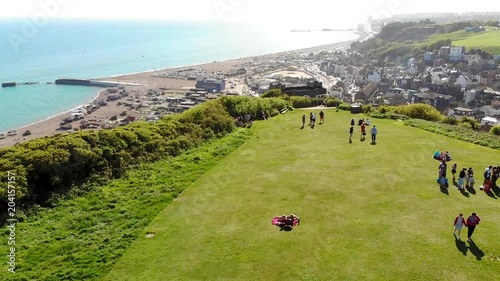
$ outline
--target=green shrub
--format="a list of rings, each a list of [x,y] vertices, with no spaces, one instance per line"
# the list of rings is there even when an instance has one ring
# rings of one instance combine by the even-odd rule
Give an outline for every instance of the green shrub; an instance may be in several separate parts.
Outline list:
[[[312,98],[300,96],[290,96],[289,99],[292,104],[293,107],[296,108],[305,108],[318,106],[322,104],[322,99],[318,98]]]
[[[492,127],[489,132],[492,135],[500,136],[500,125],[495,125],[497,126]]]
[[[341,102],[337,108],[341,110],[350,111],[351,107],[351,105],[343,102],[342,103]]]
[[[261,95],[262,98],[268,98],[277,97],[281,97],[283,94],[281,89],[273,89]]]
[[[341,101],[337,99],[333,98],[329,98],[328,100],[327,98],[326,105],[328,107],[336,107],[340,105],[341,103]]]
[[[470,129],[472,130],[472,127],[470,123],[466,122],[462,122],[458,124],[460,125],[459,126],[463,128]]]
[[[435,122],[416,119],[411,119],[404,122],[405,125],[414,127],[426,130],[431,132],[436,133],[471,143],[495,149],[500,149],[500,137],[491,134],[475,131],[471,129],[470,123],[460,123],[460,125],[452,125]]]
[[[273,117],[278,116],[280,113],[278,110],[274,109],[270,112],[270,116]]]
[[[248,113],[253,116],[259,116],[263,110],[269,117],[272,110],[275,109],[279,111],[283,109],[291,109],[291,102],[282,98],[257,98],[245,96],[227,96],[220,99],[226,111],[233,117],[237,117],[242,116]]]
[[[443,119],[443,117],[439,111],[433,107],[429,105],[425,104],[413,104],[409,105],[398,106],[394,108],[394,113],[403,115],[407,116],[411,118],[421,119],[431,121],[439,121]]]
[[[476,120],[472,118],[469,118],[465,116],[463,116],[461,120],[461,124],[460,125],[464,124],[468,124],[469,125],[464,125],[462,126],[469,127],[474,130],[479,130],[480,126],[480,123]]]
[[[442,121],[442,123],[447,124],[453,125],[457,125],[458,124],[458,120],[456,118],[452,117],[445,117]]]
[[[371,104],[366,105],[362,106],[362,111],[364,114],[368,114],[374,110]]]

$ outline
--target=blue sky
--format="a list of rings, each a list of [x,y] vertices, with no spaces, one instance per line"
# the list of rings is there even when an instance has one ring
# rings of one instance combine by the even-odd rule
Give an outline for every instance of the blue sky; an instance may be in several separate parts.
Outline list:
[[[361,23],[371,15],[385,15],[424,12],[457,12],[462,13],[472,11],[500,11],[500,1],[446,1],[424,0],[419,1],[397,0],[376,0],[368,1],[356,0],[336,1],[314,0],[186,0],[179,1],[137,0],[121,1],[117,0],[0,0],[0,18],[13,17],[30,19],[47,15],[51,18],[86,18],[109,19],[144,19],[167,20],[192,20],[242,22],[254,24],[283,25],[294,27],[333,27],[345,24]]]

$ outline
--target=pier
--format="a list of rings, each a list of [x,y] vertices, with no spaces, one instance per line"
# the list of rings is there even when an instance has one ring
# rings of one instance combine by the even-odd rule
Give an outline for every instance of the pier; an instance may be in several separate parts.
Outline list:
[[[16,86],[16,82],[4,82],[3,84],[2,82],[2,87],[14,87]]]
[[[54,84],[63,85],[73,85],[86,86],[107,87],[115,87],[128,85],[131,86],[140,86],[140,84],[132,83],[126,83],[111,81],[92,80],[84,79],[57,79]]]

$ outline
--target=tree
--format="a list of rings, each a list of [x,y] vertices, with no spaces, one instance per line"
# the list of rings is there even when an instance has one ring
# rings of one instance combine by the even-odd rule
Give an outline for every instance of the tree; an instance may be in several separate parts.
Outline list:
[[[261,97],[266,98],[277,97],[281,97],[283,95],[281,89],[274,89],[272,90],[271,90],[263,94]]]

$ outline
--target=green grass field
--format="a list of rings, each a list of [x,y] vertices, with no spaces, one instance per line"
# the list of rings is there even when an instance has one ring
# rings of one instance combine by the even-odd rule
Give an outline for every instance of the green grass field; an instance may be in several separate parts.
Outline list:
[[[492,54],[500,54],[500,30],[493,30],[488,27],[487,31],[478,33],[468,33],[462,30],[447,34],[435,34],[429,37],[425,42],[421,43],[417,43],[416,46],[428,45],[432,43],[436,42],[440,40],[451,39],[453,45],[458,46],[464,46],[468,49],[481,49],[488,52]]]
[[[255,134],[246,143],[197,180],[171,204],[158,214],[112,268],[104,280],[423,280],[496,280],[500,266],[500,227],[499,196],[490,197],[476,187],[476,194],[462,194],[451,186],[447,193],[441,192],[436,182],[438,162],[431,157],[435,149],[449,150],[459,167],[473,166],[479,183],[485,165],[499,164],[500,152],[405,126],[400,122],[388,120],[371,120],[379,129],[378,145],[370,145],[369,141],[359,142],[359,126],[352,144],[348,143],[349,120],[354,116],[345,112],[326,111],[326,124],[300,130],[300,115],[307,112],[299,110],[264,122],[257,122],[252,129]],[[452,234],[454,218],[460,211],[467,215],[476,211],[482,220],[474,235],[474,244],[456,241]],[[273,216],[293,212],[301,217],[302,224],[290,232],[281,231],[270,223]],[[464,228],[461,239],[467,236]]]

